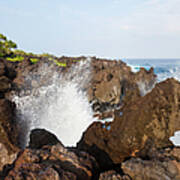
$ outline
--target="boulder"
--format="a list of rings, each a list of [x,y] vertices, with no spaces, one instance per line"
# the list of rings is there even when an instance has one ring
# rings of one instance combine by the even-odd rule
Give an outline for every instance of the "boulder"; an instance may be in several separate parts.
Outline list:
[[[99,122],[94,122],[87,130],[83,135],[82,139],[78,144],[78,148],[86,151],[92,154],[98,161],[102,168],[110,167],[114,164],[122,163],[126,158],[138,156],[145,156],[150,149],[155,148],[162,148],[172,146],[172,144],[168,137],[173,136],[174,132],[180,129],[180,87],[180,83],[173,79],[169,79],[156,85],[152,91],[146,95],[138,98],[136,101],[132,101],[127,104],[123,106],[123,108],[115,112],[115,118],[113,122],[109,122],[104,124]]]
[[[35,129],[31,131],[30,138],[29,147],[32,149],[39,149],[45,145],[54,145],[58,143],[61,143],[54,134],[50,133],[51,132],[44,130],[46,129]]]

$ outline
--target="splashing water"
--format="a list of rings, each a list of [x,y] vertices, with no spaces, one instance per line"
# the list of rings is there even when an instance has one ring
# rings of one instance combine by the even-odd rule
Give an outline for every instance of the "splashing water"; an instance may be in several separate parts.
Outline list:
[[[72,67],[67,73],[63,75],[53,71],[51,67],[41,67],[40,72],[39,81],[44,83],[39,87],[32,89],[28,95],[14,96],[13,99],[17,106],[17,116],[19,124],[22,130],[20,140],[22,148],[28,144],[30,131],[35,128],[44,128],[50,131],[55,134],[61,140],[64,145],[69,146],[75,146],[80,139],[83,131],[93,122],[93,113],[90,105],[88,101],[85,89],[89,82],[91,77],[91,72],[90,61],[88,58],[86,61],[82,61]],[[32,80],[33,74],[28,77],[28,79]]]

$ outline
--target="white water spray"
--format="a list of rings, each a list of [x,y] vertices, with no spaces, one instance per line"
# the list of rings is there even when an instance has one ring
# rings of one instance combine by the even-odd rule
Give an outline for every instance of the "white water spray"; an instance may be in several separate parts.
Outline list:
[[[84,89],[88,84],[90,80],[91,76],[90,60],[88,58],[86,61],[82,61],[72,67],[68,72],[63,75],[53,71],[51,67],[46,66],[44,67],[42,66],[40,70],[39,82],[43,82],[41,86],[33,89],[28,95],[14,96],[13,99],[17,106],[17,114],[18,120],[22,130],[21,137],[22,146],[26,146],[29,140],[29,135],[31,130],[35,128],[44,128],[50,131],[56,135],[60,139],[64,145],[69,146],[75,146],[80,139],[83,133],[86,129],[93,121],[93,113],[90,105],[88,101],[86,93]],[[28,77],[32,82],[32,74]]]

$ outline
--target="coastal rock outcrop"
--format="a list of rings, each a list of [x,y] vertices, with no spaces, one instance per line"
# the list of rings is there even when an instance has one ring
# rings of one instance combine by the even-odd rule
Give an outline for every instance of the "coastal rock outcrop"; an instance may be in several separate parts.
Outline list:
[[[104,172],[100,174],[99,180],[131,180],[131,178],[127,175],[122,175],[118,173],[114,170],[111,170]]]
[[[180,178],[180,164],[179,160],[180,156],[179,157],[180,149],[178,148],[164,148],[166,149],[157,150],[159,151],[149,153],[148,159],[132,158],[124,162],[123,162],[121,167],[124,173],[128,174],[133,180],[145,180],[143,179],[149,180],[153,179],[154,180],[160,180],[158,179],[165,180],[171,180],[171,179],[175,180],[179,180]]]
[[[149,150],[153,148],[163,148],[167,147],[172,146],[172,144],[168,137],[173,136],[175,131],[180,130],[180,87],[180,83],[173,79],[167,79],[167,80],[156,85],[152,91],[146,95],[137,99],[136,101],[132,101],[125,105],[119,110],[115,111],[115,118],[113,122],[109,122],[104,124],[100,122],[95,122],[87,129],[78,145],[78,149],[84,150],[90,153],[95,156],[102,168],[110,167],[114,164],[118,164],[122,162],[127,158],[132,157],[142,157],[146,156]]]
[[[13,80],[13,88],[16,92],[20,91],[26,93],[34,89],[50,83],[53,76],[56,73],[62,76],[67,73],[69,73],[68,71],[73,65],[77,64],[81,61],[89,61],[91,58],[89,69],[91,72],[91,81],[84,89],[87,93],[89,101],[92,105],[92,107],[95,113],[99,114],[99,117],[104,115],[113,116],[113,111],[118,108],[124,103],[143,95],[144,95],[151,90],[156,82],[156,76],[154,73],[152,68],[148,71],[143,68],[141,68],[139,72],[135,73],[132,72],[130,67],[120,60],[113,60],[99,59],[95,57],[90,58],[82,57],[75,58],[67,57],[56,58],[55,62],[57,62],[61,65],[59,66],[52,61],[45,57],[39,57],[38,62],[34,64],[30,61],[31,57],[26,56],[23,61],[17,62],[10,62],[3,60],[2,72],[4,67],[9,78]]]
[[[16,106],[11,101],[11,93],[28,93],[32,90],[52,82],[51,78],[55,72],[58,76],[67,73],[69,68],[80,61],[85,61],[86,57],[76,58],[71,58],[63,57],[55,60],[62,63],[66,63],[66,67],[60,67],[44,58],[40,58],[39,62],[35,64],[30,61],[28,56],[25,60],[21,62],[14,62],[0,61],[0,135],[2,138],[0,140],[0,178],[7,180],[18,179],[53,179],[57,180],[62,179],[100,179],[108,180],[115,179],[126,180],[157,179],[161,177],[165,179],[173,179],[177,180],[180,176],[179,168],[180,154],[179,148],[174,148],[169,138],[174,135],[175,131],[180,130],[180,83],[174,79],[170,79],[155,85],[156,79],[152,68],[148,71],[142,67],[138,73],[133,73],[127,65],[121,61],[115,61],[101,60],[97,58],[92,58],[91,63],[91,82],[83,90],[87,92],[88,98],[92,105],[95,115],[101,119],[108,117],[114,117],[113,122],[95,122],[87,129],[77,147],[71,148],[64,147],[62,143],[52,134],[45,130],[40,129],[36,129],[31,132],[29,146],[19,152],[18,143],[19,135],[14,112]],[[41,72],[45,72],[42,76]]]
[[[154,86],[156,81],[156,77],[154,73],[152,68],[148,71],[143,68],[141,68],[139,72],[135,73],[132,72],[130,67],[123,62],[119,60],[120,61],[115,61],[102,60],[93,58],[91,63],[92,69],[92,77],[91,84],[88,90],[89,101],[93,103],[93,110],[98,113],[104,113],[108,111],[111,111],[119,107],[126,102],[133,99],[145,94],[150,91],[151,91]]]
[[[31,139],[29,147],[22,151],[18,156],[18,157],[14,163],[12,169],[4,176],[5,180],[10,180],[15,179],[13,180],[26,179],[46,179],[52,180],[77,179],[82,180],[87,179],[96,179],[98,167],[96,160],[91,156],[87,153],[82,151],[76,151],[76,149],[68,149],[63,146],[61,142],[57,140],[55,136],[49,132],[44,130],[39,129],[32,131],[31,135]],[[39,139],[39,144],[37,143]]]

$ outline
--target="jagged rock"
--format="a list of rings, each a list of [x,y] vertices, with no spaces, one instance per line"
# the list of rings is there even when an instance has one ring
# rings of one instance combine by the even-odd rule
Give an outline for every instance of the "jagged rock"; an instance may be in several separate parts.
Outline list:
[[[86,153],[82,151],[72,150],[65,148],[59,141],[53,145],[49,142],[45,141],[47,142],[41,148],[35,149],[27,148],[20,153],[18,157],[14,163],[13,168],[9,172],[7,176],[6,174],[5,180],[11,180],[9,179],[17,180],[25,178],[26,179],[30,178],[31,179],[41,179],[52,180],[52,179],[56,180],[65,179],[70,180],[77,179],[82,180],[87,179],[97,179],[97,174],[98,166],[96,161],[93,157]],[[43,129],[43,133],[37,133],[33,132],[33,137],[31,134],[31,138],[36,138],[38,134],[38,136],[42,136],[45,134],[47,139],[50,141],[52,138],[52,134],[48,132],[45,133]],[[38,137],[39,141],[43,139]],[[30,147],[32,146],[30,143]],[[33,142],[35,141],[30,141]]]
[[[175,131],[180,130],[180,87],[180,83],[173,79],[169,79],[156,85],[154,89],[149,93],[145,96],[138,98],[136,101],[132,101],[124,106],[123,108],[115,112],[115,118],[113,122],[109,123],[103,124],[99,122],[95,122],[87,129],[78,145],[78,148],[87,151],[95,156],[102,168],[107,168],[107,166],[111,167],[113,164],[117,164],[122,162],[126,158],[133,156],[146,155],[151,148],[155,147],[155,149],[167,147],[172,145],[169,139],[173,135]]]
[[[125,175],[121,175],[115,171],[113,170],[109,170],[111,171],[107,171],[105,172],[100,174],[99,180],[131,180],[131,178],[129,176]]]
[[[14,109],[14,105],[9,101],[4,99],[0,99],[0,171],[2,171],[4,165],[12,163],[16,157],[19,150],[17,146],[17,136],[18,132],[16,126],[13,121]]]
[[[93,102],[93,108],[95,112],[98,112],[103,113],[109,110],[115,109],[114,107],[118,106],[123,103],[127,101],[128,102],[133,99],[139,97],[140,95],[144,95],[151,90],[154,86],[156,80],[156,76],[154,75],[152,67],[149,71],[147,71],[143,68],[141,68],[139,72],[135,73],[131,72],[131,68],[121,61],[114,61],[102,60],[94,58],[93,58],[91,63],[92,67],[92,75],[91,86],[89,87],[88,92],[89,101]]]
[[[143,179],[149,180],[153,179],[154,180],[160,180],[158,179],[165,180],[171,180],[171,179],[175,180],[179,180],[180,176],[180,172],[179,167],[180,169],[180,163],[174,160],[166,162],[162,162],[155,160],[154,161],[142,160],[138,158],[134,159],[129,160],[122,164],[122,168],[124,172],[130,176],[133,180],[145,180]]]
[[[91,102],[95,112],[103,113],[114,109],[124,102],[128,101],[146,93],[151,90],[156,80],[156,76],[154,74],[152,68],[148,71],[142,68],[138,73],[132,73],[130,67],[120,60],[116,61],[109,60],[92,57],[91,64],[91,75],[92,77],[91,82],[85,89],[87,92],[89,101]],[[25,57],[25,61],[12,63],[12,62],[3,61],[6,67],[7,74],[10,79],[13,79],[13,83],[16,91],[24,90],[25,92],[43,86],[41,85],[46,85],[51,82],[52,76],[55,72],[61,74],[68,72],[68,70],[72,65],[77,63],[80,61],[85,61],[88,59],[85,57],[80,57],[76,58],[66,57],[56,58],[57,61],[66,63],[67,66],[62,68],[58,66],[47,58],[39,58],[40,62],[39,60],[36,64],[31,63],[30,57]],[[45,71],[46,73],[41,74]]]
[[[177,148],[173,147],[175,148],[167,148],[159,150],[155,150],[154,152],[148,153],[148,158],[145,160],[138,158],[131,158],[131,159],[124,162],[123,162],[121,167],[124,173],[128,174],[133,180],[145,180],[143,179],[149,180],[153,179],[154,180],[160,180],[158,179],[165,180],[171,180],[171,179],[175,180],[179,180],[180,178],[180,164],[179,160],[180,156],[179,151],[180,153],[180,148]]]

